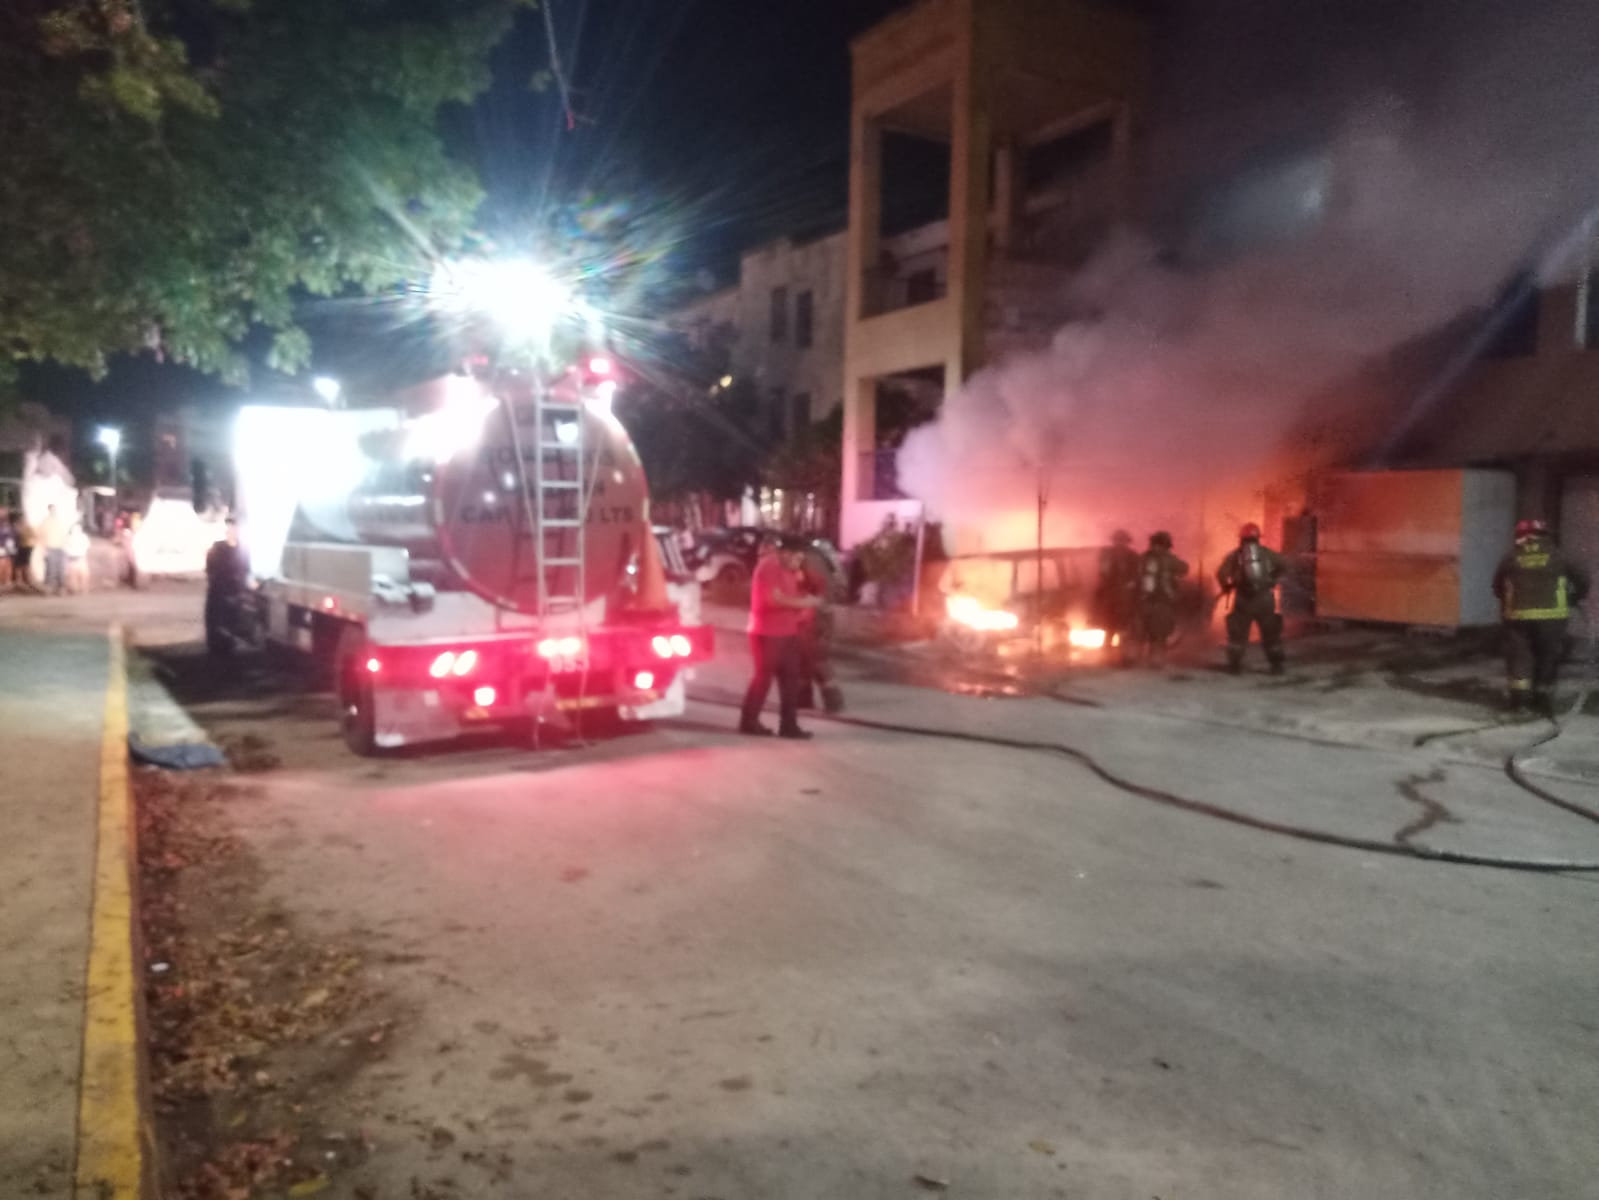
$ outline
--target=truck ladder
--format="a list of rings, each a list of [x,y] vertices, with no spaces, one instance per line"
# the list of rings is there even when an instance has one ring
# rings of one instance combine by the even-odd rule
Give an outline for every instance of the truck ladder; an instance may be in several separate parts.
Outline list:
[[[585,423],[582,401],[566,402],[540,383],[533,391],[533,445],[522,450],[524,464],[530,458],[532,470],[522,470],[529,524],[527,543],[531,554],[518,563],[518,580],[536,584],[540,625],[553,616],[582,612],[585,605],[586,568],[584,527],[588,500]]]

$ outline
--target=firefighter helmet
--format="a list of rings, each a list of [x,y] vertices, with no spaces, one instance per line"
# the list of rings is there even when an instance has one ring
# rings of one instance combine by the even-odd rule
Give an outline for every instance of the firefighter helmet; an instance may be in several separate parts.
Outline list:
[[[1262,530],[1258,524],[1251,522],[1243,525],[1239,532],[1239,537],[1240,541],[1259,541],[1262,536]]]
[[[1111,536],[1111,543],[1116,546],[1129,546],[1132,542],[1132,537],[1130,533],[1124,529],[1116,529]]]
[[[1157,531],[1150,536],[1149,543],[1151,548],[1170,549],[1174,543],[1171,534],[1165,531]]]
[[[1548,535],[1550,531],[1548,523],[1541,519],[1530,518],[1518,521],[1515,528],[1515,538],[1519,540],[1532,537]]]

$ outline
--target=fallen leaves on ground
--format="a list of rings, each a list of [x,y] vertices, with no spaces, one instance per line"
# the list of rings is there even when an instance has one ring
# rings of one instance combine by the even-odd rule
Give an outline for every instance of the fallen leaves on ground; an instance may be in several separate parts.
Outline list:
[[[363,953],[353,945],[310,938],[284,912],[261,901],[262,871],[228,827],[224,809],[239,793],[225,777],[142,770],[134,776],[151,1081],[169,1200],[248,1200],[266,1190],[295,1197],[312,1196],[331,1186],[330,1168],[356,1164],[370,1150],[366,1140],[324,1130],[320,1102],[353,1069],[374,1056],[393,1024],[371,1012],[376,998],[362,981]]]

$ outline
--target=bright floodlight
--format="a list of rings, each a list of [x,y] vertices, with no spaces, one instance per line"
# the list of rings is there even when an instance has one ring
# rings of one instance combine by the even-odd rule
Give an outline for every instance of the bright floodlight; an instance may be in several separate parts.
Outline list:
[[[320,397],[330,405],[334,404],[340,396],[342,389],[340,382],[336,379],[328,376],[316,376],[312,382],[313,388]]]
[[[568,289],[530,259],[514,258],[499,260],[469,260],[441,265],[431,284],[435,299],[467,314],[487,316],[507,335],[522,339],[546,339],[557,322],[573,310],[573,298]]]
[[[97,431],[97,440],[113,457],[117,454],[122,437],[121,429],[108,426],[101,426]]]

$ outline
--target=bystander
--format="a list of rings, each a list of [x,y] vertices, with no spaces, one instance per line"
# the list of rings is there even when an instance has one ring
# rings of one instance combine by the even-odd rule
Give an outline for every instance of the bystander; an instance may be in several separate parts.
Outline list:
[[[749,630],[754,672],[742,706],[739,732],[755,736],[770,736],[772,731],[758,720],[775,679],[779,691],[780,712],[779,737],[805,740],[813,735],[799,727],[797,716],[802,664],[801,632],[804,613],[822,606],[822,598],[804,595],[800,569],[805,549],[804,539],[789,537],[775,543],[770,538],[763,542],[761,556],[752,576]]]

